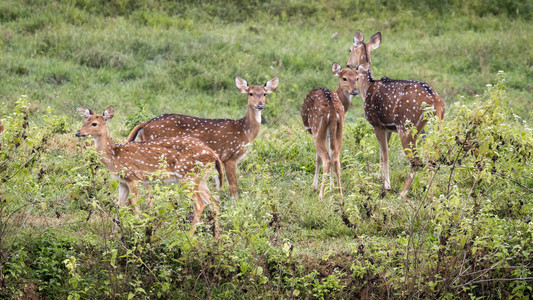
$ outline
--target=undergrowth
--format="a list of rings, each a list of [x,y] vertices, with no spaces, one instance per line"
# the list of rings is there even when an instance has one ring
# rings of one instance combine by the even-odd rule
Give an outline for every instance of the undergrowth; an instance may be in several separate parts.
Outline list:
[[[52,111],[42,116],[31,112],[31,98],[21,97],[12,111],[4,111],[1,157],[0,245],[2,297],[24,297],[34,295],[53,298],[94,298],[104,295],[111,298],[272,298],[453,298],[478,297],[523,299],[531,296],[531,264],[533,184],[531,159],[533,132],[520,117],[507,113],[504,75],[501,71],[495,84],[468,106],[460,96],[455,103],[457,113],[439,124],[431,118],[424,141],[417,150],[428,164],[416,176],[408,199],[400,199],[395,190],[382,197],[379,177],[377,143],[370,126],[363,119],[347,124],[342,162],[345,197],[340,198],[331,190],[322,201],[310,187],[313,173],[314,151],[310,136],[296,123],[276,128],[264,128],[241,167],[240,183],[243,192],[238,199],[228,199],[226,189],[220,192],[222,203],[220,218],[222,236],[214,240],[211,233],[212,220],[206,217],[194,236],[189,236],[187,216],[191,213],[190,196],[182,187],[154,184],[155,207],[148,209],[142,196],[142,213],[133,215],[128,208],[115,207],[117,182],[108,174],[88,141],[74,140],[70,119]],[[397,141],[392,139],[392,184],[399,187],[408,169],[407,160],[402,157]]]

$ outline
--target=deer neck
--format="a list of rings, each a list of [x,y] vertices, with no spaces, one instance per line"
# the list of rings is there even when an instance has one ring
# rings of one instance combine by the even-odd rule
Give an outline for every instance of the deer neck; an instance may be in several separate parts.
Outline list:
[[[363,98],[366,101],[368,97],[369,99],[368,91],[371,85],[375,83],[375,82],[372,76],[371,70],[369,68],[368,73],[361,81],[360,79],[359,83],[360,93]]]
[[[261,122],[261,110],[256,110],[253,106],[249,105],[245,116],[242,120],[243,128],[244,133],[252,139],[249,140],[254,140],[255,138],[258,134],[260,128]]]
[[[351,98],[354,96],[349,93],[344,92],[339,85],[336,91],[336,92],[339,97],[344,108],[345,113],[348,110],[351,103]]]
[[[102,153],[101,159],[104,163],[106,166],[110,164],[113,158],[113,147],[114,145],[111,139],[108,134],[104,134],[96,137],[94,137],[95,147],[97,152]]]

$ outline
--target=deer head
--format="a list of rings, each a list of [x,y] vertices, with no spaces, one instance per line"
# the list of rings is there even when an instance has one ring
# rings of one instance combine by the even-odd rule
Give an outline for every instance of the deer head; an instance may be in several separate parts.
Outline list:
[[[76,136],[79,137],[92,136],[96,138],[101,136],[108,135],[107,121],[111,120],[114,115],[114,110],[113,106],[109,106],[109,107],[105,109],[102,115],[97,115],[91,110],[82,106],[77,109],[85,118],[85,122],[83,126],[76,132]]]
[[[335,76],[339,78],[339,82],[338,87],[336,91],[343,105],[345,113],[349,108],[351,102],[351,98],[359,94],[358,90],[357,81],[357,73],[353,70],[348,68],[346,69],[342,69],[341,65],[335,62],[332,66],[332,72]]]
[[[256,111],[260,111],[264,109],[266,98],[266,94],[274,92],[278,86],[279,80],[277,77],[275,77],[266,82],[263,87],[256,85],[250,87],[246,81],[240,77],[235,77],[235,83],[240,92],[248,94],[248,106],[252,107]]]
[[[368,43],[364,43],[364,39],[362,31],[358,30],[355,34],[353,39],[354,43],[349,49],[350,55],[349,59],[346,64],[347,67],[352,68],[356,68],[360,65],[364,63],[371,63],[370,52],[378,48],[381,42],[381,34],[382,33],[378,32],[373,35]]]

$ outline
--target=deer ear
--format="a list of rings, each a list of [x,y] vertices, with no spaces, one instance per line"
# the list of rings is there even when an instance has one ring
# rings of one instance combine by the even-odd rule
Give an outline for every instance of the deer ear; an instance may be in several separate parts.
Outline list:
[[[247,93],[248,88],[249,88],[248,84],[245,80],[240,77],[236,77],[235,79],[235,83],[237,87],[241,93]]]
[[[114,115],[114,107],[112,106],[108,106],[103,113],[103,118],[107,121],[112,119]]]
[[[378,48],[381,42],[381,34],[379,31],[372,36],[370,40],[367,44],[369,51],[370,51],[374,50]]]
[[[333,74],[338,77],[340,74],[342,70],[342,67],[336,62],[334,62],[332,66],[332,70],[331,68]]]
[[[356,46],[361,43],[362,43],[364,38],[363,34],[361,30],[358,30],[355,34],[353,39],[354,43],[355,47]]]
[[[278,77],[274,77],[265,83],[264,88],[266,89],[266,93],[271,93],[275,91],[279,83],[279,81]]]
[[[93,115],[94,115],[94,112],[91,110],[83,106],[80,106],[77,110],[81,115],[87,119],[88,118]]]
[[[360,65],[357,70],[358,73],[361,74],[367,72],[369,70],[370,64],[366,63],[365,63],[361,65]]]

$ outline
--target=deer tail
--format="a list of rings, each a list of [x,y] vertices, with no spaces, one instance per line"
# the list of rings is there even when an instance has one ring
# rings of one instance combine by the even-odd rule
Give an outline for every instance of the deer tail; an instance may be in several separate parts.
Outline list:
[[[440,121],[442,121],[444,117],[445,111],[444,105],[440,105],[438,106],[437,106],[436,110],[436,114]]]
[[[136,140],[140,135],[141,139],[142,140],[143,140],[143,136],[139,133],[142,133],[142,129],[143,129],[147,122],[143,122],[134,127],[134,128],[130,133],[127,138],[126,142],[132,142]]]
[[[445,107],[443,102],[441,100],[441,105],[437,105],[435,109],[435,114],[438,118],[439,120],[437,125],[438,130],[440,130],[441,123],[444,117],[445,111]]]

